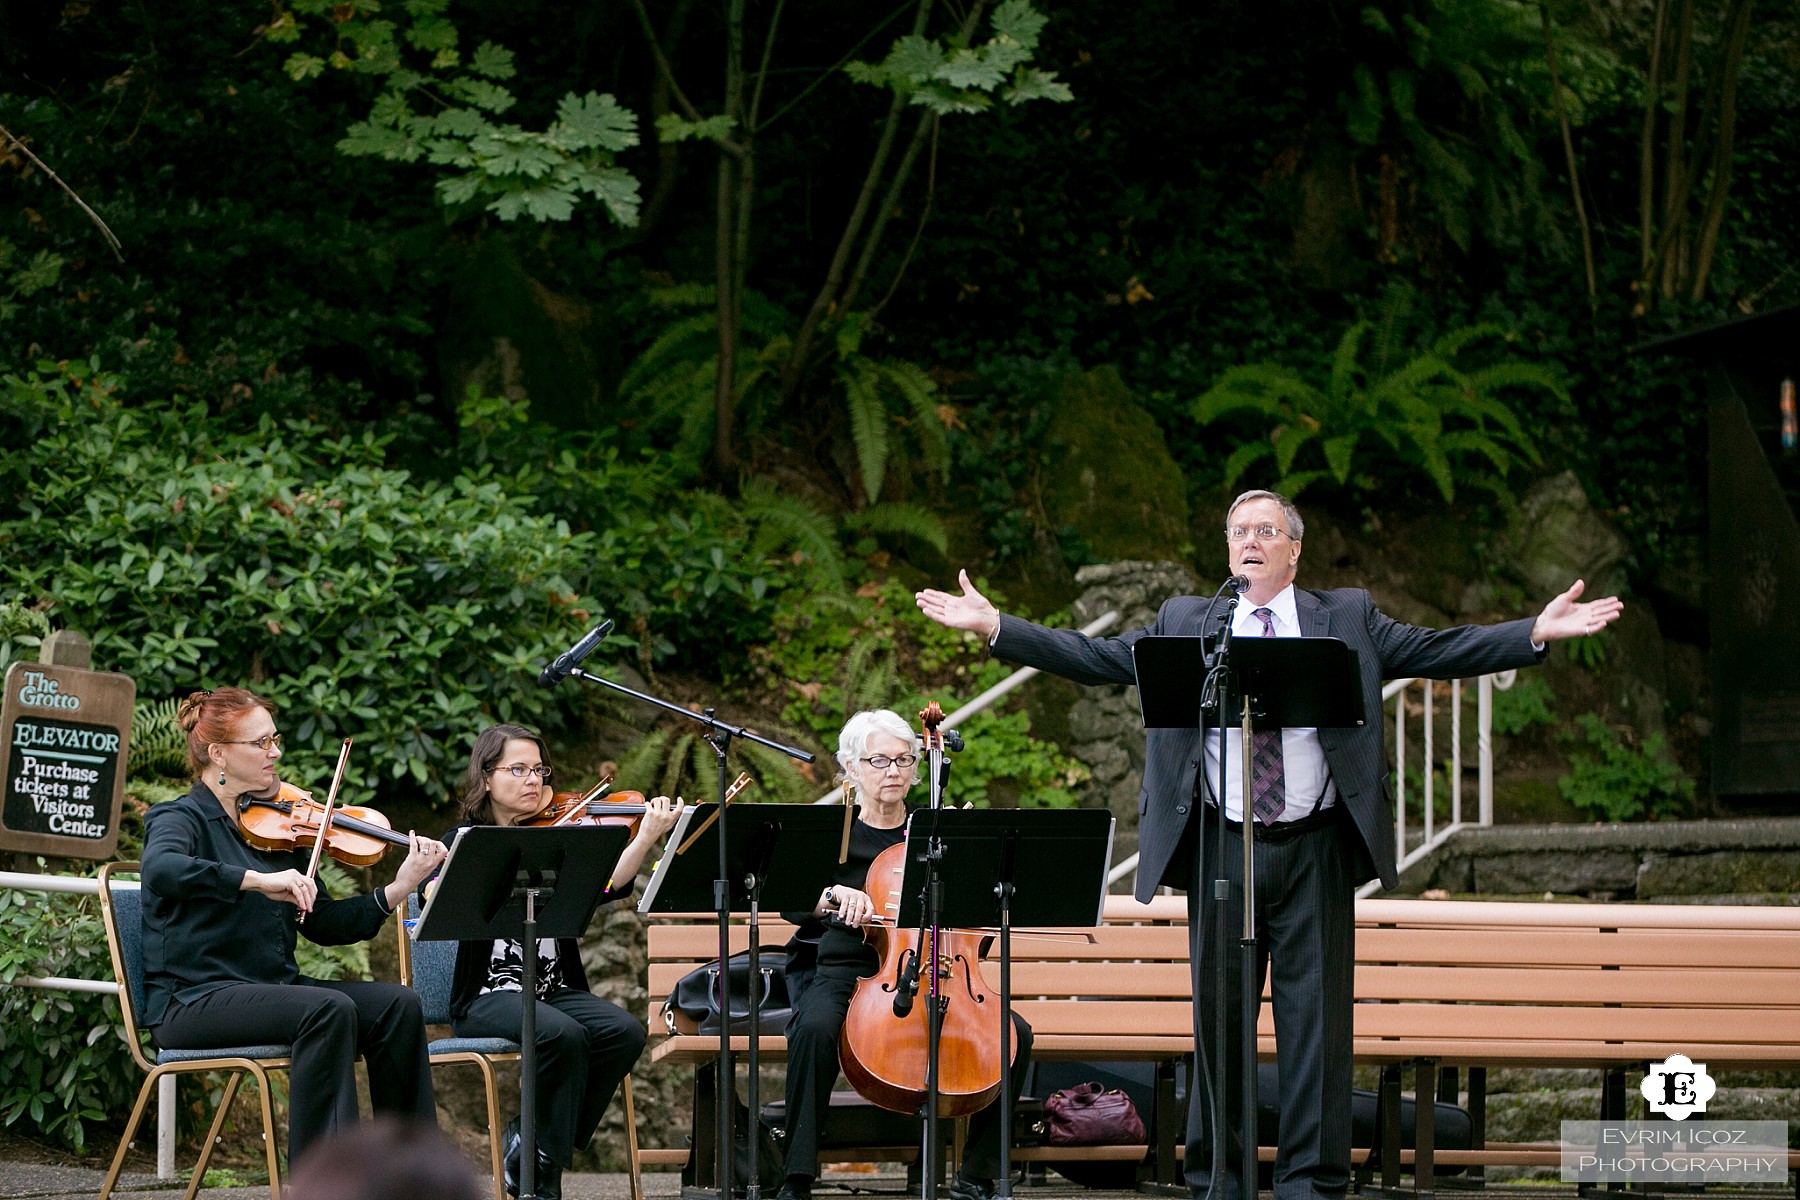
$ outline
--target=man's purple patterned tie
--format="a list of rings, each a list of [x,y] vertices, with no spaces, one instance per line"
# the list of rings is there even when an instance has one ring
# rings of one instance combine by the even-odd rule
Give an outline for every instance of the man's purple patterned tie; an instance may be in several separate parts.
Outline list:
[[[1257,820],[1265,825],[1272,825],[1279,819],[1285,807],[1285,782],[1281,730],[1252,732],[1252,764],[1251,783],[1252,809]],[[1265,607],[1254,609],[1252,615],[1260,619],[1263,626],[1262,637],[1277,637],[1270,610]]]

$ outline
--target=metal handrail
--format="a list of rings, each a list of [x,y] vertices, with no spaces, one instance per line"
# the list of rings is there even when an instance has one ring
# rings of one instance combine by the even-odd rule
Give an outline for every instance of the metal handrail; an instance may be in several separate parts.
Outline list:
[[[1041,672],[1037,668],[1025,667],[1014,672],[944,718],[943,727],[948,728],[990,707],[999,699]],[[1109,610],[1079,630],[1083,635],[1091,637],[1107,630],[1120,620],[1120,612]],[[843,798],[843,787],[841,783],[812,803],[821,805],[841,802]]]
[[[158,1081],[157,1178],[163,1181],[173,1180],[175,1176],[176,1112],[176,1077],[168,1074]],[[58,894],[99,895],[99,882],[97,878],[12,872],[0,872],[0,888]],[[8,984],[45,990],[118,996],[119,986],[116,981],[58,977],[15,976],[11,981],[0,980],[0,985]],[[136,883],[118,882],[115,887],[139,887]]]

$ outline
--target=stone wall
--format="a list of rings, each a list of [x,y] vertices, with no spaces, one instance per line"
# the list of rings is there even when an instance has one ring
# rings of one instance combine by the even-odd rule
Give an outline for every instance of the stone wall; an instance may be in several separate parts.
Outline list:
[[[1579,825],[1500,826],[1459,831],[1433,855],[1408,869],[1400,878],[1399,895],[1439,889],[1452,894],[1490,897],[1552,894],[1599,900],[1716,903],[1800,903],[1800,817],[1735,820]]]
[[[1068,714],[1069,741],[1064,748],[1091,769],[1092,777],[1080,795],[1083,806],[1109,809],[1117,819],[1119,836],[1135,840],[1144,756],[1144,736],[1135,687],[1084,687]],[[1118,611],[1122,618],[1102,636],[1113,636],[1153,624],[1161,604],[1170,597],[1195,593],[1200,583],[1185,566],[1167,562],[1152,563],[1126,561],[1082,568],[1075,578],[1082,591],[1073,608],[1073,624],[1083,627],[1108,611]]]

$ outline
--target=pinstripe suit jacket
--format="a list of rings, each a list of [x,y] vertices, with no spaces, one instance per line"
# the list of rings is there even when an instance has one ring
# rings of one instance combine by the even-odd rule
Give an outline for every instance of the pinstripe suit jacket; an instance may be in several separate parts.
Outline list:
[[[1529,643],[1532,619],[1438,630],[1400,623],[1381,613],[1363,589],[1296,590],[1296,608],[1303,636],[1340,638],[1359,654],[1366,724],[1356,729],[1320,729],[1320,741],[1331,775],[1359,833],[1357,881],[1378,877],[1390,888],[1397,882],[1391,798],[1387,778],[1380,692],[1383,680],[1406,677],[1452,678],[1533,665],[1542,660]],[[1134,684],[1133,646],[1146,635],[1200,635],[1208,601],[1205,597],[1179,596],[1164,602],[1154,625],[1116,637],[1090,638],[1071,630],[1055,630],[1004,614],[992,654],[1000,659],[1038,668],[1083,684]],[[1140,802],[1140,862],[1137,877],[1137,898],[1147,901],[1159,884],[1185,888],[1189,864],[1176,861],[1176,851],[1191,816],[1203,754],[1198,730],[1147,729],[1146,762]],[[1225,604],[1216,609],[1211,629],[1223,624]]]

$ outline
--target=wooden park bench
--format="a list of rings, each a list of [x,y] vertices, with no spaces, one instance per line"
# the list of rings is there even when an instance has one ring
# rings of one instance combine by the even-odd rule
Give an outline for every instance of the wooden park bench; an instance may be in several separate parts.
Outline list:
[[[1800,1068],[1800,908],[1398,900],[1363,900],[1357,904],[1355,1058],[1381,1070],[1379,1137],[1373,1150],[1354,1152],[1361,1184],[1398,1190],[1402,1168],[1411,1167],[1416,1194],[1433,1194],[1438,1168],[1557,1164],[1555,1143],[1489,1145],[1485,1140],[1485,1071],[1493,1066],[1595,1068],[1603,1073],[1601,1120],[1623,1117],[1628,1077],[1677,1052],[1712,1070]],[[1018,1161],[1105,1160],[1138,1162],[1145,1181],[1177,1184],[1185,1120],[1175,1104],[1174,1075],[1192,1048],[1190,971],[1184,897],[1161,897],[1146,905],[1112,896],[1092,941],[1019,937],[1014,943],[1013,1005],[1032,1024],[1038,1061],[1148,1062],[1156,1064],[1156,1101],[1147,1119],[1149,1146],[1020,1147]],[[648,1012],[656,1060],[696,1066],[694,1130],[699,1178],[710,1179],[716,1036],[667,1035],[659,999]],[[651,997],[665,997],[677,978],[717,953],[717,930],[709,915],[651,919],[649,941]],[[1473,1141],[1469,1149],[1437,1149],[1433,1097],[1466,1069]],[[873,1145],[830,1149],[831,1161],[911,1161],[916,1146]],[[1414,1071],[1413,1149],[1401,1148],[1400,1112],[1403,1071]],[[686,1163],[687,1147],[639,1148],[633,1167]],[[1276,1062],[1272,1017],[1265,1003],[1260,1030],[1260,1057]],[[785,1061],[785,1039],[764,1033],[758,1051],[766,1061]],[[765,920],[763,945],[785,942],[790,927]],[[733,952],[747,947],[747,928],[733,928]]]

